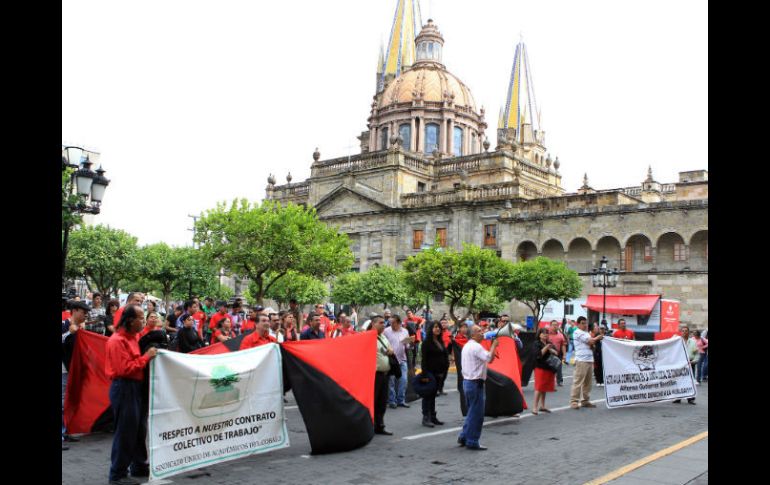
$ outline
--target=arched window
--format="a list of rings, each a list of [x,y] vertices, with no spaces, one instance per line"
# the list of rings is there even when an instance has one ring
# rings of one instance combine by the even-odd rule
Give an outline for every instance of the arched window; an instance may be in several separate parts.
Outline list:
[[[411,124],[401,124],[399,127],[399,134],[403,140],[402,147],[407,150],[411,149]]]
[[[381,149],[383,150],[388,148],[388,135],[389,135],[387,126],[381,129]]]
[[[439,125],[434,123],[428,123],[425,127],[425,154],[432,154],[434,150],[438,150],[439,130]]]
[[[454,127],[453,148],[453,152],[454,156],[462,156],[463,134],[463,129],[459,127]]]

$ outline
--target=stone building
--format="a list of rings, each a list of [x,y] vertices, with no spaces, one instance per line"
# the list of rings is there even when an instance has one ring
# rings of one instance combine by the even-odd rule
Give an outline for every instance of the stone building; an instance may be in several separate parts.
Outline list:
[[[397,266],[437,238],[441,245],[460,249],[463,242],[494,250],[506,260],[526,260],[540,255],[564,262],[580,274],[584,282],[584,295],[597,292],[591,287],[590,272],[604,255],[622,272],[619,284],[609,294],[659,294],[681,301],[681,320],[699,327],[708,326],[708,171],[680,172],[678,181],[664,184],[655,180],[651,168],[639,186],[602,190],[591,188],[587,175],[577,193],[568,193],[561,187],[560,162],[547,152],[524,42],[517,44],[504,110],[499,115],[496,147],[490,150],[484,109],[476,106],[471,90],[441,63],[445,40],[431,19],[414,38],[420,24],[417,0],[399,0],[387,51],[381,52],[376,87],[366,131],[361,134],[361,154],[324,160],[316,148],[308,180],[276,186],[274,176],[269,177],[266,198],[316,207],[320,219],[350,235],[356,270],[363,271],[376,263]],[[513,301],[508,309],[514,319],[523,319],[528,309]],[[439,301],[430,304],[435,313],[445,309]]]

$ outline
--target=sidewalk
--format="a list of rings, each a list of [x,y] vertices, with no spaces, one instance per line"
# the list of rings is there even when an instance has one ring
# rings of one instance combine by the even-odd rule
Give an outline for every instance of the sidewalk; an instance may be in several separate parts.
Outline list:
[[[613,480],[600,482],[615,485],[649,485],[653,484],[688,485],[706,485],[708,481],[708,437],[696,442],[648,463],[629,472]]]

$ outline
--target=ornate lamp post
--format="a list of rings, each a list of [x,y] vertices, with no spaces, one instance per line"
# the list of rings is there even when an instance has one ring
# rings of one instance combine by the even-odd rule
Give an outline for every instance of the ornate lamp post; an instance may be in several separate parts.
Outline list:
[[[608,261],[605,255],[603,256],[600,262],[600,267],[592,269],[592,279],[593,287],[603,287],[603,308],[601,325],[607,328],[606,318],[606,288],[610,287],[611,288],[616,287],[619,279],[619,272],[617,268],[609,269],[607,268]]]
[[[69,168],[76,169],[67,185],[63,189],[62,209],[68,217],[63,217],[62,266],[62,285],[63,291],[65,286],[65,273],[69,231],[73,224],[70,215],[82,213],[98,214],[106,189],[110,182],[104,175],[105,171],[100,165],[96,172],[91,170],[91,166],[99,161],[100,154],[86,150],[80,147],[62,145],[62,172]],[[76,199],[71,196],[76,195]]]

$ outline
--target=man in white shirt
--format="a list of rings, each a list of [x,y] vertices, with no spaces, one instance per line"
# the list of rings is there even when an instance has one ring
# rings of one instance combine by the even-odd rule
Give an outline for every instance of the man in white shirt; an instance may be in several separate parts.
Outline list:
[[[496,338],[488,352],[479,344],[483,339],[483,329],[477,325],[473,325],[471,329],[471,340],[463,347],[461,355],[461,363],[463,379],[463,389],[468,410],[463,427],[458,439],[460,445],[472,450],[486,450],[487,448],[479,444],[484,417],[485,403],[485,397],[484,382],[487,376],[487,364],[492,362],[495,357],[495,351],[499,342]]]
[[[392,315],[390,319],[391,326],[386,328],[383,333],[389,342],[399,363],[401,370],[401,376],[397,382],[394,376],[390,376],[389,383],[389,407],[393,408],[400,407],[409,408],[405,401],[407,382],[408,366],[406,352],[406,345],[415,341],[415,336],[409,336],[408,331],[402,327],[401,319],[399,315]]]
[[[573,410],[581,407],[592,408],[597,407],[590,402],[590,393],[592,381],[593,363],[593,353],[592,348],[595,342],[603,339],[603,334],[599,333],[597,336],[592,338],[587,331],[587,318],[580,316],[577,321],[577,327],[574,332],[573,337],[575,356],[575,368],[570,398],[570,406]]]

